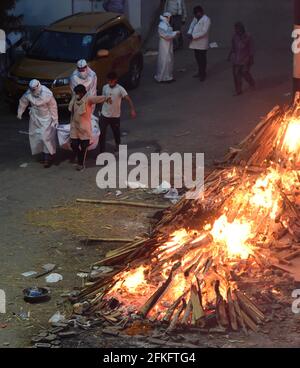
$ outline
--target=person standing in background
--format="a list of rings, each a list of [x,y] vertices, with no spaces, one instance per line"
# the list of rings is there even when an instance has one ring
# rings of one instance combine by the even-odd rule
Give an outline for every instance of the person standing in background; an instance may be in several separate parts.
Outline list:
[[[180,33],[178,38],[174,39],[174,49],[182,48],[183,46],[182,26],[184,25],[187,19],[187,9],[186,5],[185,0],[166,0],[164,11],[165,12],[170,13],[172,16],[171,21],[171,25],[173,29],[173,31],[179,31]]]
[[[190,26],[187,36],[190,41],[190,49],[194,49],[195,57],[197,62],[198,68],[198,73],[193,77],[198,78],[203,82],[206,78],[207,58],[207,51],[209,47],[209,33],[211,25],[211,21],[209,17],[205,14],[203,8],[200,6],[196,6],[194,9],[194,18]]]
[[[160,36],[159,45],[159,50],[157,67],[157,71],[154,77],[157,82],[162,83],[169,83],[174,81],[173,73],[174,63],[174,55],[173,40],[179,35],[179,31],[174,31],[170,24],[171,13],[164,13],[160,18],[160,23],[158,28],[159,38]]]
[[[228,59],[232,61],[233,67],[233,73],[235,88],[235,96],[243,94],[242,87],[243,77],[247,82],[253,90],[255,87],[255,83],[254,79],[251,74],[251,68],[254,63],[254,48],[253,41],[251,35],[247,33],[245,27],[241,22],[237,22],[234,27],[235,31],[234,35],[232,39],[232,47]]]

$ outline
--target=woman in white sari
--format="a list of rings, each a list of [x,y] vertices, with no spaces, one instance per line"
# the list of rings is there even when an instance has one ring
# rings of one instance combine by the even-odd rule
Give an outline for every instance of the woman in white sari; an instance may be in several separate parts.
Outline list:
[[[174,60],[173,41],[176,36],[181,32],[177,31],[174,31],[170,24],[171,14],[169,13],[164,13],[160,18],[160,23],[158,29],[160,39],[159,44],[159,52],[158,59],[157,72],[154,78],[158,82],[171,82],[174,80],[173,75]]]

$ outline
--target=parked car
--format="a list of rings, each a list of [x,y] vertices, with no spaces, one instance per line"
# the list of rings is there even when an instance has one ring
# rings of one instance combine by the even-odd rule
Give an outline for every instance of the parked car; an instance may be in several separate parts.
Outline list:
[[[141,38],[135,31],[124,16],[113,13],[96,12],[94,13],[80,13],[61,19],[45,29],[39,34],[32,46],[27,49],[26,56],[10,68],[5,84],[6,95],[10,102],[17,101],[27,88],[30,80],[35,78],[52,90],[59,105],[67,105],[71,97],[71,91],[69,87],[69,78],[76,67],[76,62],[80,59],[86,59],[90,67],[98,74],[98,90],[101,91],[106,79],[106,75],[111,71],[115,71],[128,88],[136,88],[139,84],[143,68],[143,56],[141,50]]]

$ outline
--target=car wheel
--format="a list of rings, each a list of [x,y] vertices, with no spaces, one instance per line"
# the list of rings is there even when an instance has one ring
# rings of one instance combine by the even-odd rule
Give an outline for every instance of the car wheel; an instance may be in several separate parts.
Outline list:
[[[128,87],[128,88],[133,89],[137,88],[139,85],[142,73],[142,64],[140,60],[136,59],[131,63],[128,75],[126,79],[126,83]]]

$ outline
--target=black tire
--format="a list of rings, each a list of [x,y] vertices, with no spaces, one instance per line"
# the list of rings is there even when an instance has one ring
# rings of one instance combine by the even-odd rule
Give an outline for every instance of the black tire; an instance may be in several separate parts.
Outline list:
[[[129,89],[134,89],[138,87],[139,86],[142,74],[143,67],[143,63],[142,56],[141,56],[132,60],[129,70],[128,74],[127,74],[125,79],[126,87]]]

